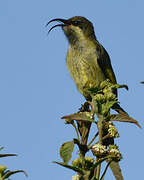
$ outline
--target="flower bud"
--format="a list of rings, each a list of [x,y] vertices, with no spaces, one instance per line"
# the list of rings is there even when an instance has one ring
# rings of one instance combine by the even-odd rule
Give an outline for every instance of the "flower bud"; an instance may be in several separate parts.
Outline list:
[[[85,169],[89,169],[93,166],[94,160],[93,158],[89,157],[85,157]]]
[[[86,158],[85,156],[85,161],[87,161],[91,163],[94,163],[94,159],[88,156]]]
[[[98,144],[94,144],[91,149],[94,156],[101,157],[105,155],[106,155],[107,151],[106,146]]]
[[[122,156],[117,146],[115,145],[109,145],[109,147],[108,154],[113,157],[111,158],[116,161],[120,161],[122,158]]]
[[[100,87],[102,89],[106,88],[107,87],[111,85],[109,84],[111,84],[109,79],[106,80],[101,82]]]
[[[106,100],[105,96],[102,94],[96,94],[94,97],[95,100],[100,103],[104,103]]]
[[[109,122],[109,125],[108,132],[110,136],[110,137],[117,138],[119,137],[119,134],[117,130],[112,122]]]

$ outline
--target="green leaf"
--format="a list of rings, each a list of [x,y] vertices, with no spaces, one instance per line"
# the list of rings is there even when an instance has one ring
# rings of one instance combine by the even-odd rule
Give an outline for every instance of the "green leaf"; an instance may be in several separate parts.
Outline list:
[[[22,172],[23,174],[24,172],[25,176],[28,176],[26,172],[22,170],[18,170],[14,171],[8,171],[2,176],[2,180],[3,180],[10,177],[11,175]]]
[[[68,115],[61,117],[61,119],[69,119],[79,121],[83,121],[92,122],[96,123],[95,119],[94,121],[93,119],[92,115],[93,116],[90,112],[79,112],[74,114]]]
[[[74,147],[74,141],[68,141],[70,142],[63,143],[60,149],[60,155],[63,160],[65,164],[68,164],[69,160],[70,161]]]
[[[140,129],[141,127],[137,120],[134,119],[127,114],[125,113],[120,113],[118,114],[112,114],[110,118],[111,118],[111,121],[115,121],[124,122],[132,123],[136,124]]]
[[[115,84],[114,86],[117,88],[126,88],[124,89],[128,90],[128,86],[124,84],[123,85]]]
[[[73,166],[69,165],[65,163],[58,162],[54,161],[53,163],[55,163],[67,168],[72,170],[76,172],[79,172],[82,176],[84,173],[84,172],[82,168],[80,168]]]

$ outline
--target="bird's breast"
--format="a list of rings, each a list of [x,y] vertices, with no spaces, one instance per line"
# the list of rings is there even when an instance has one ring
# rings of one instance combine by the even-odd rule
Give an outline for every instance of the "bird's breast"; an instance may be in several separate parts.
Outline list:
[[[100,83],[102,81],[105,79],[104,75],[102,72],[102,71],[97,62],[97,56],[94,48],[81,49],[77,50],[72,48],[69,48],[67,55],[66,61],[68,69],[73,79],[74,80],[79,91],[83,94],[83,90],[86,88],[88,88],[97,87]]]

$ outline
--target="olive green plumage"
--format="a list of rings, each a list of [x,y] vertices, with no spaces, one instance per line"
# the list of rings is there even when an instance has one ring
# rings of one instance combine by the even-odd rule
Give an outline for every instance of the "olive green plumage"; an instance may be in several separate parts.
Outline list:
[[[71,24],[67,26],[63,26],[63,30],[69,42],[69,47],[66,59],[68,69],[71,75],[75,82],[78,89],[84,96],[88,101],[91,97],[90,96],[86,90],[89,88],[93,88],[99,86],[99,85],[102,81],[106,79],[110,79],[112,83],[116,83],[116,79],[111,65],[110,59],[108,54],[104,48],[97,40],[94,33],[94,29],[92,23],[85,18],[77,16],[72,18],[68,19],[68,22],[71,22]]]
[[[52,27],[49,31],[49,32],[54,28],[60,26],[63,30],[67,38],[69,43],[69,47],[66,59],[67,66],[70,73],[77,87],[77,88],[80,92],[86,99],[87,100],[91,100],[91,95],[86,91],[90,88],[94,88],[99,86],[101,82],[105,80],[105,79],[109,79],[113,84],[117,83],[115,75],[113,71],[109,56],[107,52],[101,44],[97,40],[95,35],[93,26],[91,22],[84,17],[78,16],[76,16],[69,19],[61,19],[59,18],[53,19],[47,23],[47,25],[52,22],[57,21],[61,22],[61,24],[58,24]],[[120,106],[119,104],[116,104],[113,108],[118,112],[122,111],[126,113]],[[117,95],[117,91],[113,92]]]

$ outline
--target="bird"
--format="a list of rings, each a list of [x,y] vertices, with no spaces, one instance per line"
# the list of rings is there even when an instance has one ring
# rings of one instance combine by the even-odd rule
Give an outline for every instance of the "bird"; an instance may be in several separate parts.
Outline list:
[[[55,21],[60,22],[60,24],[54,25],[48,32],[50,34],[51,30],[59,26],[63,28],[62,29],[69,43],[69,46],[66,58],[66,63],[69,71],[77,87],[77,88],[87,101],[91,101],[92,98],[90,94],[87,90],[88,89],[98,87],[103,80],[109,79],[111,83],[116,84],[117,84],[117,82],[115,74],[112,67],[110,57],[105,48],[101,45],[97,39],[95,34],[93,25],[87,18],[80,16],[75,16],[68,19],[64,19],[58,18],[50,20],[46,25],[46,26]],[[119,104],[115,104],[112,108],[119,113],[123,113],[127,114],[127,113]],[[115,95],[117,96],[117,90],[114,91]]]

